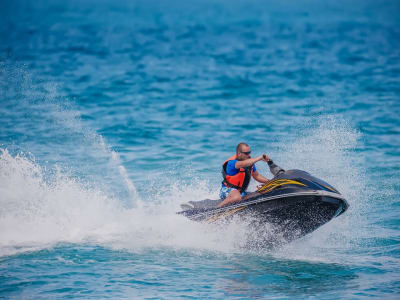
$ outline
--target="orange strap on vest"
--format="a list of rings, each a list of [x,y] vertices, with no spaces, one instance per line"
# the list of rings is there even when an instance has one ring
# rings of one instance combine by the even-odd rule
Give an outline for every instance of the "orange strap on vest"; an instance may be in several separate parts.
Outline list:
[[[230,160],[236,160],[238,155],[234,155],[228,159],[223,163],[222,168],[223,184],[228,187],[232,187],[241,191],[242,192],[244,192],[247,188],[249,184],[253,171],[253,170],[252,166],[251,166],[244,168],[240,168],[238,173],[232,176],[227,174],[226,171],[227,165]]]

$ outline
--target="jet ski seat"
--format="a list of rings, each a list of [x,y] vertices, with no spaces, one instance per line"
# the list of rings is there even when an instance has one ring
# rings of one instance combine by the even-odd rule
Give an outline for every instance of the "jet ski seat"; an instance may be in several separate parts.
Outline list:
[[[218,205],[222,200],[220,199],[215,200],[209,199],[204,199],[206,200],[196,201],[191,201],[181,204],[181,207],[183,210],[200,209],[216,208]]]

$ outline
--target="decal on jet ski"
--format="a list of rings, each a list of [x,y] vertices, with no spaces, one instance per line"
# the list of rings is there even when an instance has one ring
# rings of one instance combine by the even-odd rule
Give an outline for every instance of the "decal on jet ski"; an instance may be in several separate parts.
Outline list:
[[[317,183],[320,185],[336,193],[339,193],[337,190],[332,187],[330,187],[321,183]]]
[[[288,184],[295,185],[306,186],[306,185],[300,182],[294,180],[286,179],[279,179],[271,181],[263,186],[256,191],[263,194],[266,193],[267,193],[281,186],[286,185],[290,185]]]
[[[225,217],[224,218],[229,216],[245,208],[246,207],[240,207],[235,209],[229,210],[228,211],[212,216],[205,221],[211,223],[215,221],[221,217]]]

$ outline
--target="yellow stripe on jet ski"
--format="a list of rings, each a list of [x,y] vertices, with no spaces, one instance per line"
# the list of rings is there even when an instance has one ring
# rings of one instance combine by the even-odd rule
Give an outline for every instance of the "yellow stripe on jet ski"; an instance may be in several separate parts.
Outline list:
[[[263,194],[266,193],[267,193],[278,187],[285,185],[293,184],[296,185],[306,186],[306,185],[300,182],[294,180],[286,179],[278,179],[271,181],[263,186],[256,191]]]
[[[224,212],[217,215],[215,215],[207,219],[206,222],[207,222],[211,223],[215,221],[221,217],[225,218],[232,215],[233,214],[245,208],[246,207],[240,207],[238,208],[229,210],[229,211]]]
[[[321,185],[326,188],[334,192],[339,193],[337,190],[332,187],[330,187],[326,185],[319,183],[317,184]]]

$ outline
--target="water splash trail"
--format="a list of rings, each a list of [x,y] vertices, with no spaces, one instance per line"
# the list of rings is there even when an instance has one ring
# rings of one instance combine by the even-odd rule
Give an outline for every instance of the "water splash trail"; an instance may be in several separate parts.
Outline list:
[[[142,202],[135,186],[132,180],[130,179],[126,169],[123,165],[119,156],[118,153],[111,149],[106,143],[104,139],[101,135],[94,134],[94,137],[99,140],[99,144],[104,153],[108,153],[111,161],[113,165],[114,165],[118,168],[120,176],[121,176],[129,192],[131,200],[131,204],[135,203],[136,205],[140,205]]]
[[[148,203],[143,207],[131,208],[124,207],[120,199],[111,197],[97,188],[84,183],[78,179],[66,176],[59,172],[52,172],[52,178],[45,173],[50,171],[23,155],[13,156],[3,148],[0,152],[0,232],[4,233],[0,236],[0,255],[7,255],[22,252],[48,248],[60,243],[69,243],[103,245],[108,247],[133,251],[141,251],[149,247],[161,247],[203,249],[226,251],[232,250],[237,240],[236,234],[240,232],[239,227],[234,230],[230,227],[224,230],[211,232],[207,229],[207,225],[192,222],[175,214],[177,207],[172,203],[172,199],[187,197],[191,193],[200,197],[204,191],[198,189],[194,186],[188,186],[163,204],[154,204]]]
[[[22,151],[26,153],[32,152],[37,158],[54,165],[62,166],[64,173],[68,169],[79,176],[88,178],[89,182],[112,182],[117,188],[112,188],[112,184],[105,185],[114,193],[121,194],[123,189],[127,189],[128,195],[126,200],[128,206],[135,206],[140,199],[135,186],[123,164],[118,153],[109,146],[103,136],[99,134],[82,121],[81,112],[75,109],[72,103],[64,95],[58,83],[41,83],[25,66],[3,61],[0,65],[0,74],[3,80],[0,84],[1,89],[3,93],[0,101],[10,108],[0,118],[3,124],[15,124],[11,127],[3,126],[4,132],[1,136],[3,140],[13,140],[12,144],[5,144],[9,151],[16,154]],[[27,119],[26,111],[31,112]],[[22,134],[16,135],[16,130]],[[96,174],[103,174],[102,178]]]

